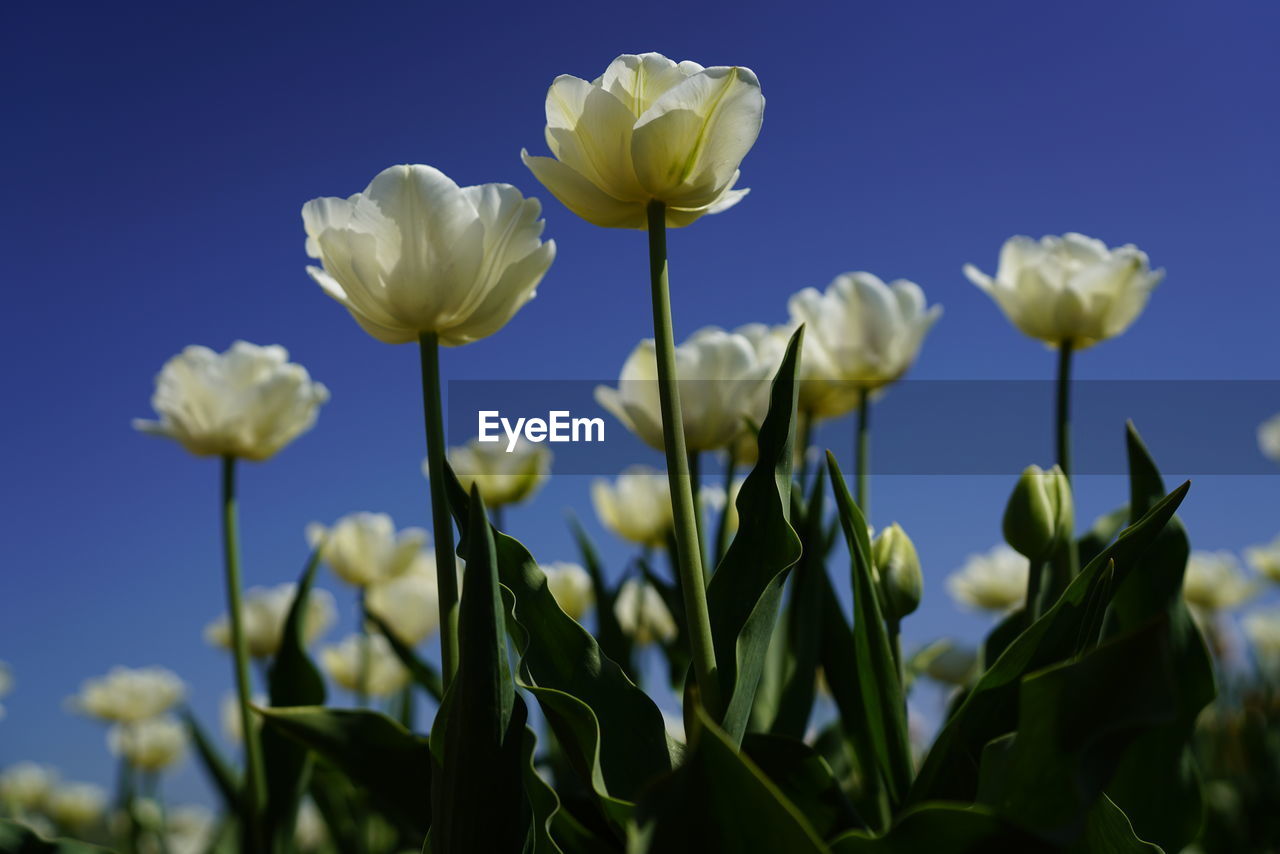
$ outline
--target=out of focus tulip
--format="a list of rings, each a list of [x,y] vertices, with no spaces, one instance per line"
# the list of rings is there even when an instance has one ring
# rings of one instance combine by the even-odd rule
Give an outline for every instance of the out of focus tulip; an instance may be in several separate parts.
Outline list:
[[[539,566],[546,577],[548,589],[563,611],[575,620],[579,620],[594,603],[594,590],[591,578],[581,565],[565,562],[555,562]]]
[[[399,165],[380,172],[363,192],[345,199],[329,197],[312,200],[303,207],[307,255],[320,260],[323,267],[309,266],[306,270],[327,294],[344,306],[367,333],[386,344],[415,341],[424,333],[437,333],[441,344],[457,347],[496,333],[531,298],[555,256],[554,241],[541,242],[543,227],[538,199],[524,197],[514,186],[494,183],[461,188],[437,169],[423,165]]]
[[[744,67],[705,67],[690,61],[677,63],[656,53],[620,56],[592,83],[566,74],[555,78],[546,100],[546,141],[554,157],[535,157],[522,150],[522,159],[538,180],[574,213],[591,223],[604,227],[645,228],[647,204],[655,200],[667,204],[666,223],[669,227],[685,226],[707,213],[718,213],[737,203],[748,191],[734,189],[741,161],[753,145],[761,127],[764,101],[756,75]]]
[[[214,844],[219,826],[216,816],[205,806],[193,804],[179,806],[168,811],[165,829],[165,847],[169,854],[206,854]]]
[[[313,801],[309,799],[300,803],[295,823],[295,834],[294,841],[299,850],[309,852],[321,849],[328,840],[329,836],[327,825],[323,816]]]
[[[5,662],[0,661],[0,699],[9,694],[13,686],[13,680],[11,670]],[[5,717],[5,707],[0,703],[0,721]]]
[[[57,772],[50,767],[27,761],[22,761],[9,766],[0,771],[0,804],[6,811],[19,813],[41,808],[57,781]]]
[[[594,480],[591,486],[591,497],[597,515],[603,525],[623,539],[645,546],[660,547],[665,544],[673,523],[673,515],[667,475],[647,466],[637,465],[626,468],[614,481]]]
[[[1269,459],[1276,462],[1280,462],[1280,413],[1265,421],[1258,429],[1258,441],[1261,452]]]
[[[856,406],[858,390],[874,390],[899,379],[914,363],[927,333],[943,311],[939,305],[927,307],[923,290],[913,282],[900,280],[887,284],[868,272],[840,274],[823,293],[809,287],[793,295],[787,304],[792,324],[806,324],[805,347],[801,362],[813,355],[810,377],[801,377],[817,384],[811,393],[819,396],[819,415],[837,415]],[[831,387],[823,391],[821,380],[827,380]]]
[[[349,636],[337,645],[325,647],[321,650],[320,661],[329,676],[341,687],[353,693],[364,693],[371,697],[384,697],[396,693],[408,683],[410,674],[397,657],[386,638],[381,635],[354,635]]]
[[[1259,666],[1268,674],[1274,676],[1280,673],[1280,609],[1274,608],[1248,613],[1242,620],[1242,628],[1254,651]]]
[[[690,452],[713,450],[726,447],[747,429],[747,418],[762,420],[763,413],[758,411],[762,388],[767,386],[777,368],[763,361],[752,342],[744,336],[708,326],[697,331],[675,349],[676,365],[686,445]],[[654,340],[645,338],[630,354],[622,367],[617,388],[598,386],[595,391],[596,400],[649,446],[662,451],[664,444]]]
[[[438,630],[439,622],[439,607],[435,557],[434,552],[420,552],[406,573],[368,587],[365,607],[381,619],[400,641],[411,646],[417,645]]]
[[[487,507],[492,509],[528,500],[548,478],[552,454],[544,445],[532,443],[521,437],[509,452],[506,440],[494,443],[472,440],[465,445],[449,448],[448,460],[462,486],[469,494],[473,484],[477,486]],[[428,466],[424,460],[422,472],[429,477]]]
[[[362,588],[394,578],[408,571],[428,541],[426,530],[414,527],[397,531],[390,516],[382,513],[359,512],[342,517],[330,529],[319,523],[308,524],[305,535],[313,549],[323,545],[322,558],[340,579],[354,586]]]
[[[1003,531],[1006,541],[1018,552],[1031,560],[1043,561],[1058,553],[1074,535],[1074,507],[1070,483],[1056,464],[1048,472],[1033,464],[1024,470],[1006,506],[1003,521]]]
[[[1269,543],[1257,546],[1249,547],[1244,550],[1245,559],[1251,568],[1275,582],[1280,583],[1280,535]]]
[[[615,616],[623,632],[629,636],[634,644],[642,646],[654,643],[669,643],[678,635],[678,628],[660,593],[650,584],[634,579],[629,579],[620,586],[615,601]]]
[[[156,717],[168,711],[185,696],[185,686],[181,679],[169,670],[158,667],[139,668],[115,667],[102,677],[87,680],[83,683],[80,693],[71,699],[71,706],[78,711],[101,720],[118,723],[133,723]]]
[[[1207,617],[1221,611],[1230,610],[1237,607],[1257,594],[1258,586],[1253,579],[1249,578],[1234,555],[1228,551],[1193,551],[1189,557],[1184,577],[1183,596],[1188,605],[1197,616]]]
[[[280,645],[286,620],[297,590],[295,583],[285,583],[271,588],[255,587],[245,591],[242,608],[242,622],[249,654],[256,658],[268,658],[275,655]],[[323,589],[312,589],[308,597],[304,620],[304,635],[307,643],[313,642],[332,626],[336,619],[336,607],[332,594]],[[223,614],[205,628],[205,638],[211,645],[231,650],[231,636],[228,616]]]
[[[162,771],[177,762],[184,754],[187,742],[186,727],[174,717],[162,716],[113,726],[108,735],[108,746],[113,754],[122,758],[136,769],[151,773]]]
[[[271,457],[315,424],[319,407],[330,398],[325,385],[312,381],[305,367],[288,361],[288,352],[281,346],[259,346],[239,340],[221,355],[203,346],[189,346],[166,363],[157,378],[151,405],[160,417],[158,421],[135,419],[132,426],[143,432],[177,440],[188,452],[200,456],[231,456],[260,461]]]
[[[219,706],[220,720],[223,733],[229,742],[236,745],[243,745],[243,731],[238,698],[235,693],[228,693],[223,696]],[[268,699],[261,695],[255,695],[250,701],[252,705],[263,707],[269,705]],[[253,720],[253,728],[256,732],[261,727],[261,719],[255,714]]]
[[[108,797],[107,792],[100,786],[88,783],[59,784],[46,798],[45,809],[50,817],[61,827],[74,831],[80,831],[97,824],[103,819]]]
[[[1037,241],[1025,236],[1013,236],[1002,246],[996,276],[992,278],[971,264],[964,266],[964,274],[997,303],[1012,323],[1024,333],[1054,347],[1067,342],[1074,349],[1082,349],[1125,332],[1143,310],[1152,291],[1164,277],[1164,270],[1151,270],[1148,256],[1132,244],[1110,249],[1101,241],[1074,232],[1058,236],[1046,236]]]
[[[917,550],[905,531],[895,522],[885,529],[875,538],[872,549],[873,564],[878,577],[881,602],[884,608],[886,618],[899,620],[916,611],[923,593],[923,576]]]
[[[1021,606],[1025,599],[1029,573],[1029,561],[1008,545],[1000,544],[985,553],[971,555],[960,569],[949,576],[946,583],[953,598],[961,605],[980,610],[1003,613]]]

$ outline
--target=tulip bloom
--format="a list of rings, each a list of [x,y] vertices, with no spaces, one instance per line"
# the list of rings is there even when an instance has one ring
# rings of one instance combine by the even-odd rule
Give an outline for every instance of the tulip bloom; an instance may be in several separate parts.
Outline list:
[[[360,512],[341,517],[330,529],[319,523],[312,523],[306,527],[306,539],[313,548],[322,547],[321,557],[340,579],[356,587],[363,588],[392,579],[409,571],[428,540],[427,532],[414,526],[397,532],[393,521],[387,514]]]
[[[58,774],[54,769],[28,761],[23,761],[12,764],[0,771],[0,806],[11,812],[20,813],[35,809],[42,805],[56,783]]]
[[[367,587],[366,609],[381,619],[400,641],[411,646],[417,645],[439,629],[438,596],[435,556],[433,552],[418,552],[408,570],[402,574]]]
[[[62,827],[77,831],[81,831],[98,823],[104,815],[108,798],[107,792],[100,786],[88,783],[59,784],[47,797],[45,807],[50,817]]]
[[[552,453],[544,446],[530,442],[521,437],[510,452],[504,443],[483,443],[473,439],[464,446],[449,448],[448,459],[462,487],[469,493],[473,484],[478,488],[486,506],[493,510],[529,499],[545,482],[549,474]],[[422,466],[425,474],[429,477],[427,460]]]
[[[296,594],[296,584],[286,583],[270,588],[255,587],[245,591],[242,603],[242,622],[249,655],[255,658],[269,658],[275,655],[280,645],[288,613]],[[305,640],[309,643],[315,640],[331,627],[336,619],[336,606],[332,594],[323,589],[312,589],[307,599],[304,622]],[[228,650],[232,648],[229,615],[223,614],[205,628],[205,638],[210,644]]]
[[[80,693],[70,700],[71,706],[82,713],[105,721],[129,724],[158,716],[168,711],[185,697],[186,690],[183,681],[171,671],[158,667],[135,669],[115,666],[103,677],[86,680],[83,684]]]
[[[738,203],[748,190],[733,188],[739,176],[739,165],[756,140],[762,123],[764,101],[756,75],[744,67],[705,67],[693,62],[675,62],[657,53],[618,56],[592,83],[566,74],[555,79],[546,98],[546,141],[554,157],[535,157],[522,150],[521,159],[543,185],[578,216],[600,227],[646,228],[649,202],[664,203],[666,226],[682,227],[707,214],[720,212]]]
[[[615,615],[621,629],[638,647],[654,643],[668,644],[676,638],[678,629],[670,612],[658,591],[648,583],[633,579],[629,579],[620,586],[615,601]]]
[[[541,205],[506,183],[461,187],[437,169],[423,165],[401,165],[383,170],[364,191],[347,198],[317,198],[303,207],[307,255],[320,260],[323,267],[309,266],[306,270],[328,295],[343,305],[364,330],[383,343],[416,342],[424,332],[437,335],[441,344],[458,347],[498,332],[531,297],[555,256],[555,241],[542,241]]]
[[[118,724],[108,732],[108,746],[113,754],[122,758],[130,765],[138,770],[150,773],[157,773],[172,765],[182,758],[187,744],[187,734],[185,725],[173,717],[154,717],[127,724]]]
[[[1275,582],[1280,583],[1280,535],[1269,543],[1244,549],[1245,560],[1253,570]]]
[[[946,581],[948,590],[959,604],[970,608],[999,613],[1011,611],[1024,603],[1028,585],[1029,561],[1008,545],[1000,544],[983,554],[971,555],[961,569],[951,574]]]
[[[708,326],[696,332],[675,350],[676,367],[680,381],[682,418],[687,447],[690,453],[725,448],[747,429],[747,418],[760,421],[763,414],[758,411],[763,389],[766,393],[774,365],[762,360],[755,346],[744,336]],[[617,389],[601,385],[595,391],[596,401],[650,446],[661,451],[665,447],[659,393],[654,341],[646,338],[633,350],[622,366]]]
[[[556,562],[548,565],[539,565],[547,580],[547,586],[553,597],[564,612],[575,620],[579,620],[594,603],[594,590],[590,576],[581,565],[565,562]]]
[[[1280,609],[1272,608],[1265,610],[1255,611],[1242,618],[1242,627],[1246,636],[1253,648],[1256,660],[1263,671],[1272,677],[1280,674]]]
[[[1046,236],[1037,241],[1021,235],[1007,239],[1001,250],[997,272],[994,278],[967,264],[963,273],[998,304],[1011,322],[1024,333],[1053,347],[1066,345],[1077,351],[1123,333],[1143,310],[1153,289],[1163,280],[1164,270],[1151,270],[1148,256],[1132,244],[1110,249],[1101,241],[1074,232],[1060,236]]]
[[[1233,554],[1228,551],[1193,551],[1189,557],[1184,576],[1183,593],[1184,599],[1197,618],[1204,619],[1212,618],[1217,612],[1234,609],[1256,595],[1260,591],[1254,580],[1248,577]]]
[[[260,461],[271,457],[315,424],[319,407],[330,398],[325,385],[312,381],[305,367],[288,361],[288,352],[281,346],[262,347],[239,340],[221,355],[203,346],[189,346],[166,363],[157,378],[152,405],[161,418],[157,421],[134,419],[133,426],[142,432],[174,439],[191,453],[200,456],[228,456]]]
[[[1280,462],[1280,413],[1266,420],[1258,429],[1258,442],[1260,450],[1267,458],[1276,462]]]
[[[668,479],[664,474],[650,467],[639,465],[628,467],[611,483],[605,480],[594,480],[591,486],[591,497],[596,512],[602,524],[623,539],[647,547],[663,547],[674,523]]]
[[[409,682],[410,675],[396,656],[387,639],[381,635],[350,635],[339,644],[323,648],[320,654],[321,664],[332,679],[341,687],[350,692],[375,697],[385,697],[396,693]]]

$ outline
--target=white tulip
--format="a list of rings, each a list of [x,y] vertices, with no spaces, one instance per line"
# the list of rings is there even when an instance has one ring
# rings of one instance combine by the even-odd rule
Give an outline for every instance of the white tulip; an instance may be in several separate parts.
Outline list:
[[[1244,554],[1246,561],[1253,570],[1275,582],[1280,583],[1280,536],[1278,536],[1269,543],[1246,548]]]
[[[472,485],[477,486],[487,507],[491,509],[525,501],[544,484],[549,474],[552,454],[545,446],[530,442],[520,437],[509,452],[506,441],[486,444],[473,439],[465,445],[450,448],[447,457],[462,487],[470,494]],[[424,459],[423,473],[429,477],[428,464]]]
[[[555,241],[541,242],[540,204],[506,183],[460,187],[435,167],[403,164],[380,172],[363,192],[344,199],[328,197],[309,201],[302,210],[308,256],[321,260],[323,267],[308,266],[307,271],[326,293],[344,306],[367,333],[386,344],[416,341],[424,333],[436,333],[444,346],[459,346],[488,336],[501,329],[530,298],[555,257]]]
[[[899,379],[916,360],[925,336],[942,312],[941,306],[926,307],[924,292],[914,283],[903,279],[887,284],[871,273],[857,272],[837,276],[823,293],[809,287],[793,295],[787,303],[792,325],[805,324],[805,348],[801,360],[812,362],[800,379],[814,384],[804,408],[821,416],[839,415],[857,405],[857,391],[878,389]]]
[[[772,366],[762,359],[751,341],[744,336],[713,327],[706,327],[697,331],[675,349],[676,365],[686,445],[691,452],[725,448],[746,430],[749,418],[759,423],[763,416],[760,407],[763,389],[767,387],[773,375]],[[595,390],[596,401],[621,421],[632,432],[656,450],[664,449],[657,369],[653,339],[644,339],[629,355],[622,368],[617,388],[598,386]]]
[[[231,743],[235,745],[243,745],[243,728],[238,696],[235,692],[224,695],[220,702],[219,711],[220,722],[224,736]],[[269,699],[261,694],[253,696],[250,700],[251,705],[261,707],[269,706]],[[260,730],[261,720],[255,713],[252,717],[254,731]]]
[[[538,180],[576,215],[603,227],[645,228],[647,204],[655,200],[667,204],[666,224],[671,227],[685,226],[705,214],[721,212],[740,201],[747,191],[734,189],[740,164],[759,134],[765,103],[755,74],[744,67],[705,67],[690,61],[677,63],[656,53],[620,56],[592,83],[566,74],[555,78],[546,100],[546,141],[554,157],[535,157],[522,150],[522,159]]]
[[[45,807],[50,817],[62,827],[73,830],[82,830],[98,823],[104,815],[108,797],[107,791],[98,785],[87,783],[71,783],[57,786],[47,797]]]
[[[966,607],[998,613],[1010,611],[1024,604],[1029,575],[1029,561],[1006,544],[1000,544],[985,553],[971,555],[960,569],[949,576],[946,583],[949,592],[958,603]]]
[[[249,654],[255,658],[268,658],[275,655],[282,640],[285,622],[297,591],[296,583],[285,583],[271,588],[255,587],[245,591],[242,604],[242,622]],[[304,638],[307,643],[313,642],[332,626],[336,619],[336,607],[333,594],[321,589],[312,589],[308,597],[304,619]],[[207,642],[222,649],[231,649],[231,636],[228,616],[223,614],[207,626],[204,634]]]
[[[1199,616],[1206,617],[1220,611],[1233,609],[1256,595],[1258,588],[1254,581],[1247,576],[1234,555],[1228,551],[1193,551],[1188,560],[1184,577],[1183,596],[1189,607]]]
[[[312,800],[308,799],[300,802],[295,822],[295,831],[294,842],[301,851],[314,851],[322,848],[328,840],[328,828],[322,814]]]
[[[1242,627],[1253,648],[1258,662],[1262,669],[1272,674],[1280,673],[1280,610],[1274,607],[1267,610],[1256,611],[1245,616],[1242,621]]]
[[[1037,241],[1025,236],[1013,236],[1002,246],[996,276],[992,278],[968,263],[963,270],[968,279],[993,298],[1012,323],[1024,333],[1053,347],[1068,342],[1073,349],[1082,349],[1123,333],[1141,313],[1153,289],[1164,279],[1164,270],[1151,270],[1148,256],[1131,243],[1111,250],[1101,241],[1074,232],[1058,236],[1046,236]]]
[[[549,564],[540,564],[539,567],[546,577],[548,589],[563,611],[575,620],[579,620],[594,603],[594,589],[591,578],[584,568],[577,564],[565,562],[556,562]]]
[[[184,754],[187,742],[186,727],[175,718],[164,716],[126,723],[121,723],[112,727],[108,734],[108,746],[113,754],[122,758],[136,769],[152,773],[161,771],[177,762]]]
[[[106,721],[120,723],[132,723],[155,717],[168,711],[185,696],[185,685],[177,675],[167,669],[156,667],[134,669],[116,666],[104,676],[84,681],[79,694],[70,700],[72,707],[85,714]]]
[[[288,361],[288,353],[282,346],[259,346],[238,340],[222,354],[201,346],[189,346],[168,361],[158,375],[152,405],[161,419],[154,421],[135,419],[132,426],[139,431],[176,440],[188,451],[198,456],[227,455],[258,461],[268,459],[315,424],[319,407],[330,398],[325,385],[312,381],[305,367]]]
[[[384,697],[394,694],[408,683],[410,674],[397,657],[386,638],[381,635],[350,635],[338,644],[322,648],[320,656],[321,663],[332,679],[341,687],[353,693],[365,693],[371,697]]]
[[[306,538],[313,549],[323,544],[322,557],[340,579],[354,586],[362,588],[394,578],[408,571],[429,540],[425,530],[413,527],[397,532],[393,521],[388,514],[361,512],[342,517],[330,529],[319,523],[312,523],[306,527]]]
[[[436,631],[439,624],[439,602],[434,552],[419,552],[407,572],[401,575],[373,585],[367,589],[366,608],[386,623],[400,641],[411,646],[417,645]]]
[[[9,766],[0,771],[0,806],[10,812],[23,812],[40,808],[52,790],[57,780],[57,772],[50,767],[27,761],[22,761]]]
[[[645,546],[663,547],[673,524],[673,513],[667,475],[650,467],[638,465],[626,468],[612,483],[602,479],[594,480],[591,487],[592,502],[598,517],[603,525],[625,540]]]
[[[629,578],[620,587],[616,596],[614,609],[616,618],[622,631],[629,636],[634,644],[642,646],[654,643],[668,643],[674,640],[678,633],[678,628],[660,593],[648,583]]]
[[[212,811],[201,805],[183,805],[168,811],[166,826],[165,848],[169,854],[205,854],[215,842],[218,829],[218,821]]]
[[[1266,420],[1258,429],[1258,442],[1260,450],[1268,459],[1280,463],[1280,413]]]

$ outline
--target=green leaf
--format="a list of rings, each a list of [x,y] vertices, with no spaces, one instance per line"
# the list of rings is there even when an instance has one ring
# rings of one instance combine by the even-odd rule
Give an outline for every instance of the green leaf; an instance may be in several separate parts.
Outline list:
[[[588,757],[598,757],[601,780],[609,796],[632,801],[646,783],[672,769],[672,757],[661,712],[649,697],[629,680],[617,664],[603,654],[591,634],[562,610],[547,587],[545,575],[522,543],[494,529],[493,534],[500,582],[515,595],[511,622],[518,624],[520,632],[512,632],[512,640],[520,659],[519,672],[538,689],[535,695],[566,754],[580,762],[574,766],[585,782],[596,779]],[[447,467],[451,509],[464,536],[468,536],[470,500]],[[559,695],[568,697],[587,710],[573,709]]]
[[[1211,657],[1182,597],[1183,578],[1191,546],[1183,523],[1175,516],[1116,593],[1105,631],[1111,634],[1125,633],[1159,615],[1169,622],[1174,668],[1178,674],[1176,712],[1171,721],[1143,735],[1128,753],[1107,792],[1127,816],[1139,836],[1175,852],[1197,839],[1206,813],[1199,774],[1189,746],[1200,712],[1217,695]],[[1134,514],[1146,511],[1165,489],[1156,464],[1131,422],[1126,429],[1131,488],[1130,505]]]
[[[235,812],[239,809],[240,799],[240,784],[236,773],[221,755],[190,709],[184,709],[182,714],[190,739],[194,746],[208,777],[221,797],[225,812]]]
[[[431,822],[432,756],[427,739],[410,732],[394,720],[380,713],[361,709],[339,710],[316,707],[258,709],[264,720],[264,730],[277,732],[296,741],[339,770],[355,784],[370,793],[376,808],[398,824],[405,832],[422,838]]]
[[[1059,849],[1039,840],[1000,818],[989,808],[982,805],[932,802],[911,809],[899,816],[892,829],[882,837],[874,837],[862,831],[852,831],[831,843],[832,854],[923,854],[929,852],[952,854],[991,854],[995,852],[1015,852],[1019,854],[1051,854]]]
[[[61,839],[47,840],[26,825],[0,817],[0,852],[7,854],[109,854],[108,849],[70,839]]]
[[[429,836],[432,854],[469,854],[482,851],[513,852],[522,850],[528,841],[532,817],[525,799],[523,761],[527,710],[517,698],[509,664],[494,540],[478,490],[473,486],[469,507],[469,520],[460,553],[467,563],[459,610],[459,658],[457,671],[447,689],[431,732],[431,749],[437,762],[435,782],[431,795],[433,822]]]
[[[1084,833],[1077,843],[1067,849],[1070,854],[1163,854],[1164,850],[1160,846],[1144,841],[1137,836],[1128,817],[1105,793],[1098,800],[1090,812]]]
[[[979,759],[985,744],[1018,728],[1018,694],[1023,676],[1066,660],[1077,653],[1083,625],[1097,609],[1091,610],[1090,595],[1108,564],[1114,562],[1117,588],[1168,523],[1189,489],[1189,482],[1169,494],[1120,535],[1118,539],[1090,562],[1053,606],[1011,643],[999,659],[990,665],[939,733],[912,787],[908,803],[918,804],[928,800],[972,800],[977,788]]]
[[[912,765],[907,727],[905,699],[880,609],[870,556],[871,552],[865,519],[851,497],[834,455],[827,451],[828,468],[850,554],[854,602],[853,651],[865,733],[853,741],[864,774],[878,776],[891,806],[895,807],[902,802],[911,783]]]
[[[615,612],[616,590],[607,583],[599,555],[589,536],[575,515],[571,513],[568,518],[570,529],[579,549],[584,566],[592,581],[595,603],[595,612],[597,624],[596,636],[601,650],[604,655],[620,665],[634,681],[634,675],[631,669],[632,646],[629,638],[619,624]]]
[[[828,850],[804,816],[750,760],[736,751],[730,738],[699,708],[699,731],[693,747],[682,766],[647,792],[637,806],[636,822],[629,832],[628,854],[705,854],[709,852],[734,852],[738,854],[815,854]]]
[[[720,691],[724,709],[719,722],[733,743],[738,744],[746,731],[774,627],[787,571],[801,558],[801,541],[789,522],[792,454],[797,390],[795,376],[803,334],[802,326],[792,337],[771,388],[770,404],[758,437],[759,459],[743,484],[735,502],[741,522],[725,556],[708,584],[707,599]]]
[[[322,758],[313,762],[308,788],[309,793],[323,819],[336,849],[344,854],[365,854],[367,847],[364,824],[364,809],[359,792],[348,777]]]
[[[750,733],[744,738],[743,752],[802,813],[821,838],[829,839],[847,830],[865,826],[836,779],[830,766],[814,749],[800,740],[785,736]]]
[[[268,671],[268,689],[271,705],[275,707],[323,706],[326,698],[324,679],[310,658],[306,648],[306,628],[307,604],[320,560],[321,547],[316,547],[304,568],[282,630],[281,642]],[[306,789],[310,766],[307,750],[275,729],[263,729],[260,735],[266,776],[267,798],[264,818],[268,836],[275,848],[284,848],[292,842],[299,802]]]
[[[409,673],[413,681],[438,703],[443,699],[442,679],[438,670],[430,663],[420,657],[413,648],[403,642],[383,619],[372,611],[367,611],[365,616],[368,621],[373,623],[385,638],[397,657]]]

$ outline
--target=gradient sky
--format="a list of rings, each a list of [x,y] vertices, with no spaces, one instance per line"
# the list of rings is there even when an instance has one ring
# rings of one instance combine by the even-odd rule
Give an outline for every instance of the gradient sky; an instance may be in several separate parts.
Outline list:
[[[622,17],[612,5],[446,4],[10,4],[0,36],[8,131],[4,134],[6,301],[0,345],[0,446],[7,449],[0,495],[6,552],[0,572],[0,658],[12,664],[17,684],[0,730],[0,765],[23,758],[55,763],[71,778],[111,780],[101,731],[61,706],[82,680],[117,664],[170,666],[190,682],[192,704],[212,727],[231,676],[227,657],[203,644],[202,627],[223,610],[215,464],[130,430],[130,418],[148,415],[153,376],[166,359],[191,342],[223,349],[235,338],[283,345],[333,391],[315,429],[268,464],[246,466],[241,480],[247,582],[260,585],[293,579],[305,559],[304,524],[361,509],[389,511],[401,525],[428,525],[416,352],[371,340],[306,277],[299,207],[312,196],[353,194],[388,164],[432,163],[463,184],[505,180],[540,198],[559,254],[537,297],[497,336],[443,355],[445,378],[609,379],[650,326],[644,235],[596,228],[573,217],[519,163],[521,146],[542,154],[544,91],[558,73],[594,78],[617,53],[652,50],[706,64],[747,64],[759,74],[768,103],[763,131],[742,172],[752,193],[738,208],[669,235],[677,336],[705,325],[784,320],[787,295],[851,269],[915,280],[945,309],[912,376],[923,379],[1042,379],[1052,375],[1053,354],[1017,333],[959,271],[966,260],[991,270],[1004,237],[1075,231],[1142,247],[1169,275],[1134,328],[1077,360],[1084,379],[1277,379],[1275,233],[1280,222],[1278,5],[1267,2],[928,3],[881,0],[841,4],[647,3]],[[920,547],[928,584],[924,606],[905,626],[908,645],[946,634],[977,637],[988,621],[955,611],[941,582],[969,554],[994,544],[1011,477],[891,477],[874,482],[874,522],[901,521]],[[1280,478],[1198,477],[1184,509],[1196,547],[1237,549],[1280,532]],[[575,507],[617,570],[630,551],[598,528],[587,500],[588,476],[561,476],[507,522],[541,560],[575,558],[561,515]],[[1079,518],[1088,520],[1126,498],[1117,477],[1079,478]],[[175,800],[207,797],[192,759],[167,784]],[[1164,424],[1140,425],[1157,454],[1179,415]],[[327,572],[321,584],[339,594],[348,627],[354,598]],[[848,448],[848,421],[828,434]],[[1050,462],[1047,399],[1043,459]],[[1230,432],[1248,443],[1254,424]]]

